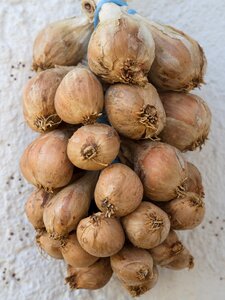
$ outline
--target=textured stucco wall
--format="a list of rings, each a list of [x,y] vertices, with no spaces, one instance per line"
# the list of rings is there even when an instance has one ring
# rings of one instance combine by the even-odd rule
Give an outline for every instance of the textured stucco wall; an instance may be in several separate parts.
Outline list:
[[[0,212],[0,299],[9,300],[17,299],[22,300],[59,300],[82,299],[110,300],[115,299],[124,300],[129,298],[114,279],[102,290],[94,292],[79,291],[75,292],[70,292],[63,282],[65,267],[62,263],[42,256],[33,242],[34,234],[24,215],[24,202],[32,188],[26,184],[20,175],[18,168],[18,161],[25,145],[29,143],[36,135],[24,125],[21,109],[21,95],[22,87],[32,73],[30,69],[32,50],[32,43],[37,32],[46,24],[51,21],[78,14],[80,10],[80,4],[78,0],[38,0],[0,0],[0,111]],[[225,25],[225,0],[161,0],[157,1],[149,0],[135,0],[133,5],[140,13],[152,19],[171,24],[185,31],[200,41],[205,50],[209,62],[206,80],[207,85],[196,92],[207,100],[212,110],[214,118],[210,139],[201,153],[193,153],[187,155],[200,169],[203,173],[206,191],[207,214],[203,226],[193,231],[182,233],[183,239],[192,250],[193,254],[196,258],[196,268],[192,271],[173,272],[168,270],[160,270],[160,277],[158,285],[151,293],[145,295],[140,299],[165,300],[195,300],[200,299],[209,300],[214,299],[221,300],[225,299],[225,188],[224,180],[225,168],[225,126],[224,122],[225,116],[225,37],[224,33]]]

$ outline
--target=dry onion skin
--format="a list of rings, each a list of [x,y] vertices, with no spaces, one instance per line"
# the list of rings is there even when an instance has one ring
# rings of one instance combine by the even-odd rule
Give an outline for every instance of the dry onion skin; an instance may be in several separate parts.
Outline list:
[[[102,6],[99,16],[100,22],[91,37],[88,48],[88,61],[90,69],[98,76],[105,81],[110,83],[114,83],[118,82],[130,84],[144,85],[148,82],[147,75],[153,62],[155,55],[155,47],[151,32],[147,29],[145,25],[137,20],[133,16],[125,14],[120,7],[112,3],[107,3]]]
[[[68,66],[75,65],[82,60],[86,53],[88,44],[91,34],[93,30],[93,26],[86,17],[74,17],[52,23],[45,27],[38,35],[35,40],[33,48],[33,69],[37,71],[39,70],[43,70],[55,67],[55,65],[62,66]]]
[[[56,247],[53,240],[50,238],[47,232],[42,232],[42,233],[37,235],[36,240],[38,246],[46,253],[50,256],[56,259],[63,259],[62,253],[61,252],[59,248],[60,247]]]
[[[153,204],[149,202],[145,202],[143,201],[140,205],[135,211],[128,215],[122,218],[122,224],[127,236],[131,243],[137,247],[146,249],[150,249],[155,247],[162,243],[167,237],[169,233],[170,229],[170,221],[166,213],[161,209]]]
[[[84,250],[80,245],[77,239],[76,234],[77,233],[73,233],[68,236],[68,237],[64,242],[64,243],[60,248],[60,250],[63,256],[65,262],[75,268],[82,268],[87,267],[95,263],[99,258],[91,255]]]
[[[147,283],[153,276],[153,261],[152,257],[148,251],[131,246],[125,246],[121,251],[114,255],[110,259],[112,268],[114,272],[119,279],[121,281],[127,285],[137,285]]]
[[[73,289],[85,289],[94,290],[99,289],[106,285],[108,283],[112,276],[112,271],[109,258],[102,258],[92,265],[88,267],[82,268],[75,268],[71,266],[68,266],[67,272],[67,276],[65,280],[67,284],[69,284],[70,288]]]
[[[115,254],[121,250],[123,246],[125,241],[125,237],[123,229],[119,221],[115,218],[108,218],[102,213],[97,213],[82,220],[81,220],[77,228],[77,237],[80,244],[84,250],[94,256],[99,257],[107,257],[111,256]]]
[[[185,93],[168,92],[166,93],[161,93],[160,97],[163,103],[167,117],[165,127],[160,136],[162,141],[172,145],[182,151],[192,151],[198,148],[202,147],[207,139],[210,130],[211,120],[211,113],[209,108],[206,102],[197,95]]]
[[[101,113],[103,109],[104,98],[102,85],[97,78],[91,71],[84,67],[76,67],[66,75],[63,79],[58,88],[56,92],[55,101],[55,108],[57,113],[61,119],[67,123],[72,124],[89,124],[94,123]]]
[[[120,163],[116,163],[109,166],[102,171],[97,182],[95,190],[95,201],[99,209],[103,212],[109,217],[114,216],[121,217],[126,215],[130,213],[136,209],[140,204],[142,200],[143,196],[143,186],[139,178],[134,171],[125,165]]]
[[[120,140],[118,135],[114,128],[108,125],[102,124],[94,124],[92,125],[86,125],[78,129],[74,134],[69,141],[67,149],[67,153],[70,160],[75,166],[81,169],[90,170],[100,170],[108,166],[117,156],[119,152],[120,144]]]
[[[129,293],[132,297],[138,297],[144,294],[148,291],[149,291],[157,284],[158,278],[158,270],[156,266],[154,266],[153,271],[153,275],[151,279],[150,279],[145,283],[137,285],[129,285],[123,284],[124,287]]]
[[[33,226],[36,230],[45,228],[45,226],[43,220],[43,216],[44,208],[54,195],[54,193],[47,193],[45,190],[42,189],[38,190],[34,190],[27,200],[25,206],[25,212],[27,217],[29,221]]]
[[[156,142],[145,142],[138,144],[131,142],[124,141],[121,145],[125,152],[127,148],[131,153],[131,159],[133,160],[135,172],[139,175],[143,185],[145,194],[149,199],[162,202],[171,200],[184,194],[185,190],[184,184],[187,179],[188,173],[187,168],[187,164],[179,150],[174,147],[164,143]]]
[[[187,268],[190,269],[194,268],[194,258],[186,248],[181,252],[181,253],[177,255],[176,259],[175,259],[171,262],[164,266],[167,268],[174,270],[182,270]]]
[[[45,132],[55,128],[61,123],[61,119],[57,114],[55,109],[54,102],[55,94],[58,87],[63,78],[71,69],[70,67],[59,67],[52,69],[43,71],[39,73],[27,82],[23,92],[23,111],[24,117],[29,127],[35,131],[40,132]]]
[[[136,140],[157,138],[158,134],[163,130],[166,120],[166,115],[162,103],[154,86],[149,83],[142,87],[119,84],[111,86],[106,93],[105,105],[107,114],[110,122],[117,131],[124,136]]]
[[[185,181],[186,191],[198,194],[200,196],[203,198],[205,194],[204,193],[204,189],[202,181],[202,177],[200,172],[197,167],[193,164],[189,162],[187,162],[188,170],[188,177],[186,183]]]
[[[69,135],[67,131],[54,130],[54,131],[44,134],[40,136],[31,143],[25,150],[22,156],[20,161],[20,165],[21,171],[26,180],[39,188],[42,188],[49,192],[51,192],[55,189],[65,186],[69,183],[72,177],[73,173],[73,167],[72,163],[68,159],[66,151],[68,142]]]
[[[95,172],[89,172],[80,179],[74,183],[64,188],[54,197],[52,199],[44,209],[43,219],[47,231],[53,239],[62,239],[68,235],[71,231],[75,230],[80,220],[86,216],[90,207],[90,203],[93,197],[98,174]]]

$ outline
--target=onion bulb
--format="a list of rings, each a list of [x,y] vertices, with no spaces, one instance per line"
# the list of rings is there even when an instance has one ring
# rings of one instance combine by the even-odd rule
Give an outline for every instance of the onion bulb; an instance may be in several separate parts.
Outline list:
[[[64,242],[60,249],[64,259],[67,264],[70,265],[75,268],[82,268],[87,267],[95,263],[98,259],[98,258],[91,255],[84,250],[80,245],[77,239],[76,234],[77,233],[73,233],[68,236],[68,237]]]
[[[54,102],[55,94],[58,87],[64,76],[68,73],[71,68],[61,67],[57,67],[57,68],[44,71],[39,73],[28,81],[24,89],[23,96],[23,109],[24,117],[29,127],[34,130],[38,132],[45,132],[56,128],[61,122],[60,118],[57,114],[55,109]]]
[[[65,131],[54,130],[54,131],[42,135],[33,141],[25,150],[22,156],[20,161],[20,165],[21,171],[26,180],[39,188],[42,188],[50,192],[55,189],[67,185],[70,181],[72,177],[73,173],[73,166],[69,160],[66,152],[68,140],[69,137],[67,132]]]
[[[114,85],[109,88],[106,94],[106,111],[110,122],[115,129],[121,134],[126,137],[137,140],[144,138],[149,139],[156,138],[158,134],[162,131],[166,121],[166,115],[161,101],[155,88],[150,83],[145,85],[145,87],[132,86],[119,84]]]
[[[146,28],[145,24],[138,21],[132,16],[124,13],[120,7],[112,3],[107,3],[102,6],[99,17],[100,23],[92,35],[88,47],[88,61],[90,69],[98,76],[107,82],[112,83],[120,82],[130,84],[144,85],[148,82],[147,75],[153,62],[155,55],[155,47],[151,32]]]
[[[118,135],[114,128],[108,125],[102,124],[95,124],[91,125],[86,125],[78,129],[74,134],[69,141],[67,149],[67,153],[70,160],[73,164],[79,168],[87,170],[99,170],[104,168],[110,164],[114,160],[118,154],[120,146],[120,140]]]
[[[188,177],[185,183],[186,189],[186,191],[198,194],[199,196],[204,197],[204,188],[202,182],[202,177],[200,172],[197,168],[196,166],[189,162],[187,163],[188,169]]]
[[[94,190],[96,183],[98,174],[94,172],[89,172],[80,179],[61,190],[47,205],[44,209],[43,219],[47,232],[55,239],[61,239],[67,236],[71,231],[75,230],[80,220],[86,216],[88,212],[90,204],[94,194]]]
[[[120,223],[117,219],[113,218],[109,218],[105,217],[103,213],[97,213],[82,220],[81,220],[77,228],[77,237],[80,244],[84,250],[94,256],[99,257],[107,257],[111,256],[115,254],[121,250],[123,246],[125,241],[125,237],[124,232]]]
[[[43,232],[43,233],[37,235],[36,238],[37,245],[45,252],[52,257],[56,259],[63,259],[62,253],[61,252],[59,248],[60,247],[56,247],[53,240],[50,238],[47,232]]]
[[[181,253],[177,255],[176,259],[175,259],[171,262],[169,264],[165,265],[165,267],[173,270],[181,270],[186,268],[191,269],[194,267],[194,258],[186,248]]]
[[[69,285],[71,289],[85,289],[94,290],[99,289],[106,285],[109,281],[110,280],[112,275],[112,271],[109,258],[102,258],[92,265],[88,267],[82,268],[75,268],[71,266],[68,266],[67,272],[67,276],[65,280]]]
[[[96,185],[95,192],[95,201],[98,207],[101,211],[105,212],[108,217],[113,216],[121,217],[126,215],[130,213],[136,209],[142,201],[143,195],[143,187],[141,182],[139,178],[134,171],[125,165],[120,163],[116,163],[109,166],[102,171]]]
[[[52,68],[56,65],[62,66],[66,66],[75,65],[82,60],[86,53],[89,40],[91,34],[93,30],[93,26],[86,17],[74,17],[52,23],[45,27],[38,35],[35,40],[33,48],[33,69],[37,71]]]
[[[117,277],[123,282],[127,285],[137,285],[147,283],[153,276],[153,260],[151,256],[148,251],[131,246],[125,246],[121,251],[114,255],[110,259],[112,268]]]
[[[168,201],[182,195],[185,191],[184,183],[187,179],[187,164],[179,150],[172,146],[158,142],[145,142],[138,144],[128,141],[123,141],[122,146],[122,150],[126,156],[126,151],[130,154],[130,158],[134,164],[134,168],[143,183],[145,194],[149,199],[157,201]]]
[[[170,217],[171,224],[171,228],[175,230],[184,230],[193,229],[202,223],[205,213],[205,206],[204,202],[198,194],[188,192],[184,197],[180,199],[175,199],[169,202],[162,206],[162,208]]]
[[[180,93],[172,92],[162,93],[160,95],[167,115],[166,121],[166,125],[160,136],[162,141],[172,145],[182,151],[186,151],[188,150],[192,151],[199,147],[201,148],[205,142],[208,136],[210,130],[211,120],[211,114],[210,110],[205,101],[198,96],[193,94]]]
[[[163,242],[167,237],[169,233],[170,229],[170,222],[168,217],[166,213],[158,207],[153,204],[149,202],[142,202],[136,210],[130,214],[122,218],[122,223],[127,236],[131,243],[137,247],[146,249],[150,249],[155,247]]]
[[[79,123],[87,124],[94,123],[101,113],[102,112],[104,99],[103,90],[102,86],[94,74],[85,67],[76,67],[66,75],[60,84],[56,92],[55,101],[55,108],[57,113],[61,119],[67,123],[72,124],[81,124]]]
[[[43,216],[44,208],[50,200],[51,200],[55,193],[48,193],[42,189],[38,190],[34,190],[27,200],[25,206],[25,212],[28,219],[35,229],[41,229],[45,228],[45,226],[43,220]]]

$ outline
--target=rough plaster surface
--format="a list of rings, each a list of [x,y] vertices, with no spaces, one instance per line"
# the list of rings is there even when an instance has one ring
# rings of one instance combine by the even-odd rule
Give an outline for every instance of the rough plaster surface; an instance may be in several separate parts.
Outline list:
[[[32,43],[38,31],[46,24],[51,21],[78,14],[80,10],[80,4],[78,0],[38,0],[0,0],[0,99],[1,103],[0,128],[0,160],[1,164],[0,175],[1,188],[0,231],[0,299],[9,300],[17,299],[22,300],[68,300],[73,299],[90,300],[117,299],[121,300],[130,299],[114,279],[102,290],[93,292],[81,291],[71,293],[64,284],[65,267],[63,263],[42,256],[34,243],[34,233],[24,214],[24,203],[32,188],[21,179],[18,164],[19,159],[24,148],[36,135],[24,125],[21,108],[21,99],[22,87],[32,73],[30,69],[32,50]],[[160,270],[160,277],[157,287],[150,293],[145,295],[140,299],[163,300],[195,300],[199,299],[210,300],[214,299],[221,300],[225,299],[225,186],[224,182],[225,168],[225,94],[224,81],[225,59],[225,38],[224,34],[225,22],[225,0],[162,0],[158,1],[148,0],[135,0],[132,6],[145,16],[180,28],[199,40],[205,50],[209,62],[206,80],[207,85],[195,92],[207,99],[214,115],[212,130],[209,140],[201,153],[192,153],[187,155],[202,171],[205,183],[207,212],[204,224],[194,231],[181,233],[181,235],[196,257],[196,265],[193,271],[187,271],[175,272],[167,270]]]

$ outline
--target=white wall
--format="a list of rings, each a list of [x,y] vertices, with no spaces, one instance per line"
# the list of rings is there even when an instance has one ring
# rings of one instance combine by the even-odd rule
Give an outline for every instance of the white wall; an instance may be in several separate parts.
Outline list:
[[[24,124],[21,109],[21,99],[22,87],[31,74],[30,68],[32,52],[32,43],[38,31],[46,24],[51,21],[78,14],[80,10],[80,4],[78,0],[0,0],[0,80],[1,84],[0,89],[0,160],[1,164],[0,175],[0,221],[0,246],[1,250],[0,259],[0,299],[9,300],[13,299],[26,300],[71,300],[80,295],[79,299],[86,299],[106,300],[116,299],[120,300],[129,299],[114,278],[102,291],[90,292],[82,291],[70,292],[64,284],[63,278],[65,273],[65,268],[63,264],[42,256],[33,242],[34,234],[24,215],[23,205],[31,189],[20,176],[18,165],[19,158],[24,148],[35,136]],[[164,23],[168,23],[185,31],[199,41],[205,50],[208,61],[207,85],[196,92],[208,101],[214,115],[212,130],[209,141],[201,153],[192,153],[187,155],[199,167],[203,174],[206,190],[207,213],[204,224],[204,230],[201,226],[195,231],[182,233],[184,240],[192,250],[193,254],[196,258],[196,268],[192,271],[175,272],[167,270],[161,270],[158,286],[150,293],[140,299],[165,300],[195,300],[199,299],[210,300],[214,298],[218,300],[225,300],[225,186],[224,182],[225,166],[225,19],[225,0],[219,0],[149,0],[135,0],[132,5],[141,14]],[[20,61],[26,66],[17,66]],[[5,267],[7,272],[2,274]]]

